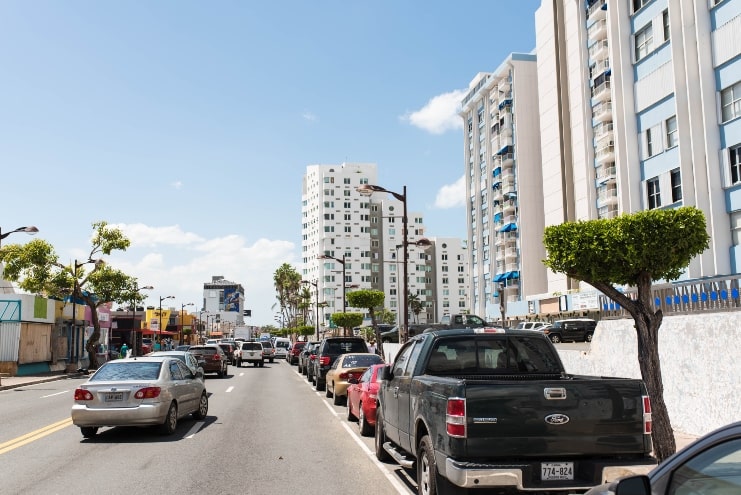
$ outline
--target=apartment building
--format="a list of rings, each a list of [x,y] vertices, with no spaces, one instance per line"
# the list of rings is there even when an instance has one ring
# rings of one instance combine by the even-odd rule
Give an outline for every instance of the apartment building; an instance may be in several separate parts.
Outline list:
[[[477,74],[470,84],[460,110],[464,125],[464,157],[467,199],[468,243],[467,253],[470,266],[470,285],[471,309],[473,313],[492,318],[500,316],[500,301],[514,302],[522,300],[524,294],[540,293],[546,291],[546,274],[541,261],[546,256],[542,242],[544,201],[541,159],[539,114],[537,106],[538,86],[536,56],[532,54],[512,53],[494,72]]]
[[[739,270],[741,231],[741,56],[741,0],[632,0],[623,2],[544,0],[535,15],[540,138],[541,146],[545,225],[602,218],[654,208],[671,208],[689,204],[704,211],[711,240],[711,248],[693,261],[683,278],[695,278],[734,273]],[[561,275],[548,272],[548,294],[591,290]]]
[[[425,306],[425,319],[420,318],[420,322],[439,322],[443,315],[461,313],[474,313],[471,308],[469,263],[467,248],[467,243],[459,238],[445,237],[430,238],[432,245],[425,251],[431,261],[433,269],[433,284],[436,290],[431,294],[424,294],[428,296],[434,296],[431,302]]]

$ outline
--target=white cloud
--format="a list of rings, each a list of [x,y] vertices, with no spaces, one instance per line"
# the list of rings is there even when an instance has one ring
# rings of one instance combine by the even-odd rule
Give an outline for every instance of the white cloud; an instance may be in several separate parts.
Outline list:
[[[175,189],[181,189],[183,185],[182,181],[178,181],[171,182],[171,186]]]
[[[302,117],[306,120],[311,122],[315,122],[319,120],[317,116],[311,112],[307,111],[302,112]]]
[[[452,184],[442,186],[438,192],[435,199],[435,207],[443,209],[461,207],[465,205],[465,176],[462,176]]]
[[[430,99],[425,106],[416,111],[410,112],[400,117],[403,121],[409,122],[412,125],[434,134],[442,134],[447,131],[462,128],[462,122],[461,117],[457,113],[460,107],[460,103],[468,90],[454,90],[454,91],[436,96]]]
[[[110,226],[114,228],[119,228],[130,241],[132,247],[148,247],[155,246],[159,244],[172,245],[191,245],[204,240],[196,234],[188,232],[184,232],[178,225],[159,227],[148,226],[143,224],[111,224]]]

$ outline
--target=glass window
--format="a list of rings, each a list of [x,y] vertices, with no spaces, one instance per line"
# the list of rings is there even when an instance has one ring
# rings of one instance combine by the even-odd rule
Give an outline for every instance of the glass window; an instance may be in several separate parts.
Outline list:
[[[660,187],[658,178],[653,178],[646,182],[647,186],[647,190],[648,208],[651,209],[659,208],[661,206]]]
[[[665,121],[666,130],[666,134],[667,148],[671,148],[677,146],[678,142],[677,125],[676,115],[669,118]]]
[[[671,171],[671,176],[672,198],[672,202],[677,202],[682,200],[682,195],[681,174],[679,168],[678,168]]]
[[[663,30],[664,41],[668,41],[670,39],[669,22],[669,18],[668,9],[667,9],[662,12],[662,16]]]
[[[741,81],[721,91],[721,108],[722,122],[726,122],[735,118],[741,116]]]
[[[635,34],[635,61],[638,61],[645,57],[652,49],[653,42],[652,25],[649,24]]]
[[[729,149],[730,157],[730,163],[732,185],[741,182],[741,145],[737,145]]]
[[[667,492],[670,495],[715,493],[722,494],[740,493],[741,483],[739,479],[739,458],[741,458],[741,439],[733,439],[714,446],[693,457],[687,462],[675,470],[671,478],[671,483]]]

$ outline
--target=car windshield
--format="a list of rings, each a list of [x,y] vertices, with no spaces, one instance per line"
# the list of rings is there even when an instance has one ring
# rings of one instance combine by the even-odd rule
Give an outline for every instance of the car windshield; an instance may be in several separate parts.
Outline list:
[[[90,381],[107,381],[112,380],[116,381],[125,380],[156,380],[159,376],[162,363],[158,362],[128,361],[112,361],[104,364],[90,379]]]
[[[289,346],[289,343],[287,342],[277,342],[276,345],[276,347],[281,348],[285,348],[286,350]]]
[[[191,347],[189,351],[192,353],[197,354],[214,354],[218,351],[214,348],[195,348]]]
[[[381,363],[382,361],[381,357],[377,355],[361,355],[351,354],[353,355],[348,355],[343,359],[342,364],[342,368],[366,367],[375,364]]]
[[[242,345],[242,349],[245,350],[262,350],[262,345],[255,343],[246,343]]]
[[[359,340],[355,341],[332,341],[328,342],[326,353],[328,354],[339,354],[351,352],[367,352],[367,346],[364,340]]]

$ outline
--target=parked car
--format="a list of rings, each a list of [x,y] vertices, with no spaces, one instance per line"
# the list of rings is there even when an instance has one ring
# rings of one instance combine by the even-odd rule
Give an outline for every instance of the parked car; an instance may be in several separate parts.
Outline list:
[[[550,325],[550,323],[542,321],[525,321],[520,323],[514,328],[517,330],[541,330],[546,327]]]
[[[586,318],[579,318],[575,319],[557,320],[551,326],[543,328],[543,333],[554,343],[571,341],[578,342],[591,342],[597,323],[595,320]]]
[[[197,359],[202,360],[202,366],[205,373],[215,373],[221,378],[227,376],[229,360],[223,349],[218,345],[193,345],[189,350]]]
[[[591,488],[585,495],[649,495],[690,494],[741,494],[741,422],[735,422],[715,430],[701,437],[665,460],[646,475],[627,476],[611,482]]]
[[[340,355],[334,362],[326,374],[326,396],[333,398],[334,405],[340,405],[344,403],[347,397],[347,390],[350,378],[359,379],[362,375],[371,365],[383,363],[383,359],[375,353],[350,353]]]
[[[260,342],[246,341],[238,342],[238,347],[235,353],[237,361],[237,366],[241,367],[243,363],[251,364],[255,367],[259,365],[261,368],[264,364],[263,351],[263,347]]]
[[[227,356],[229,363],[236,366],[236,361],[235,357],[234,352],[237,347],[235,341],[226,342],[222,340],[218,345],[222,348]]]
[[[378,386],[378,371],[383,368],[383,364],[376,364],[369,367],[359,379],[351,378],[348,379],[349,385],[347,389],[347,419],[350,421],[358,421],[360,432],[362,436],[368,436],[372,435],[375,427],[376,419],[376,411]]]
[[[311,352],[314,347],[320,343],[317,341],[310,341],[309,343],[308,341],[299,354],[298,367],[298,371],[305,375],[307,375],[308,370],[307,369],[309,364]]]
[[[298,364],[299,360],[299,354],[303,349],[307,342],[303,341],[297,341],[292,344],[288,352],[287,360],[290,365]]]
[[[275,358],[287,359],[290,346],[291,346],[290,340],[286,338],[276,338],[273,343],[275,348]]]
[[[74,391],[74,403],[71,410],[72,423],[80,428],[82,435],[86,438],[94,437],[100,427],[131,426],[158,426],[161,433],[170,435],[176,431],[178,420],[190,414],[197,419],[204,419],[208,411],[208,396],[202,376],[193,373],[181,360],[174,357],[164,356],[160,357],[141,357],[122,359],[106,362],[85,382]]]
[[[261,340],[260,342],[263,347],[263,360],[267,360],[271,363],[273,363],[275,358],[275,348],[270,340]]]
[[[204,371],[202,359],[198,359],[195,355],[187,351],[181,351],[176,350],[172,351],[156,351],[146,354],[146,356],[159,357],[167,356],[170,357],[174,357],[183,361],[190,370],[195,374],[200,372],[201,379],[203,379]]]
[[[142,350],[142,354],[146,354],[152,351],[153,349],[153,342],[151,338],[142,338],[142,344],[141,348]]]
[[[322,340],[319,345],[316,356],[313,362],[313,370],[312,372],[313,382],[317,391],[325,390],[327,372],[335,361],[341,354],[352,353],[368,353],[368,348],[364,339],[360,337],[329,337]]]

